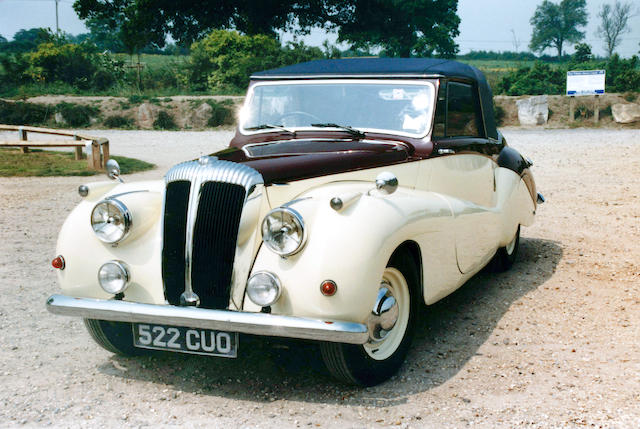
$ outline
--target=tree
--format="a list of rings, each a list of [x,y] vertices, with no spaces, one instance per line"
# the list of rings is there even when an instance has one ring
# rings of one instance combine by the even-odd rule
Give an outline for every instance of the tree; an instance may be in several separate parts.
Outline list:
[[[381,48],[385,54],[397,56],[423,55],[454,56],[457,50],[454,38],[458,33],[457,0],[238,0],[211,0],[204,2],[196,0],[75,0],[73,7],[82,19],[104,19],[124,29],[122,40],[131,38],[138,32],[162,47],[167,34],[182,45],[188,45],[204,37],[215,29],[231,29],[247,35],[265,34],[275,38],[280,30],[293,31],[298,34],[307,34],[312,27],[332,28],[338,32],[340,40],[352,43],[356,47],[372,47]]]
[[[102,51],[107,50],[114,53],[119,52],[125,52],[125,48],[119,37],[120,33],[120,28],[118,24],[102,17],[94,17],[85,20],[85,24],[90,32],[90,41],[96,45]]]
[[[15,33],[13,37],[13,40],[2,45],[2,50],[11,53],[22,53],[35,50],[39,44],[51,41],[54,36],[48,29],[40,28],[33,28],[28,30],[22,29]]]
[[[621,35],[631,30],[628,24],[629,19],[632,15],[632,3],[622,3],[616,0],[613,7],[609,4],[603,4],[598,15],[600,22],[596,33],[604,42],[608,57],[611,57],[620,40]]]
[[[351,43],[353,48],[359,49],[382,48],[382,55],[407,57],[414,56],[436,56],[448,58],[455,57],[458,48],[453,39],[459,34],[458,28],[460,20],[456,13],[457,9],[457,0],[356,0],[352,2],[339,3],[334,13],[329,14],[329,21],[338,28],[339,40]]]
[[[165,44],[166,25],[161,13],[156,8],[156,3],[163,3],[163,1],[151,0],[76,0],[73,6],[75,10],[82,19],[86,19],[90,30],[95,31],[108,44],[115,44],[113,38],[105,35],[110,32],[112,36],[116,35],[125,51],[132,55],[140,52],[141,49],[150,44],[154,44],[161,47]]]
[[[534,28],[531,41],[529,46],[532,50],[541,52],[550,47],[556,47],[558,54],[558,58],[562,57],[563,47],[565,43],[575,43],[581,41],[584,37],[584,33],[578,30],[579,27],[584,27],[587,23],[586,0],[562,0],[558,5],[548,0],[544,0],[537,8],[530,22]]]
[[[591,46],[586,43],[579,43],[574,46],[575,52],[572,59],[577,63],[582,63],[587,62],[593,59],[592,53]]]

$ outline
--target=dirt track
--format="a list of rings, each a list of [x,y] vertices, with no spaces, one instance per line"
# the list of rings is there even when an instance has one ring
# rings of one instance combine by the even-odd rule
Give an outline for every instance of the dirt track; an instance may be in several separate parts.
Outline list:
[[[54,255],[56,235],[67,213],[80,199],[75,190],[84,178],[0,178],[0,363],[0,425],[118,427],[122,426],[273,427],[567,427],[640,427],[640,130],[504,130],[510,144],[533,159],[538,188],[547,198],[533,227],[523,230],[519,259],[511,272],[498,275],[479,274],[449,298],[427,309],[407,361],[396,378],[374,388],[358,389],[338,384],[325,375],[313,346],[298,346],[291,352],[241,338],[239,359],[225,360],[183,355],[164,355],[134,359],[116,357],[93,344],[80,320],[49,315],[43,307],[47,296],[58,291],[50,261]],[[112,153],[142,158],[160,165],[157,170],[125,178],[131,180],[161,176],[171,164],[222,148],[231,136],[230,132],[91,132],[111,138]]]

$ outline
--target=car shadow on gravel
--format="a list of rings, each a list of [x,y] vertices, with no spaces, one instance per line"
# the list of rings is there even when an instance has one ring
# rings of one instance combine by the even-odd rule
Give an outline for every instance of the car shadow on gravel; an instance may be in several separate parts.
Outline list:
[[[237,360],[160,352],[137,358],[112,357],[99,368],[101,372],[113,376],[172,386],[172,391],[166,394],[168,400],[179,395],[179,391],[196,393],[200,395],[261,402],[284,400],[332,404],[391,406],[404,403],[410,395],[428,390],[440,385],[456,375],[472,357],[482,354],[477,351],[491,336],[503,315],[522,297],[547,281],[553,274],[562,256],[561,244],[554,241],[522,237],[518,258],[511,270],[505,273],[479,273],[453,294],[437,303],[424,309],[418,322],[413,343],[406,361],[399,373],[390,380],[378,386],[367,388],[352,387],[333,380],[326,373],[317,346],[313,343],[241,336]],[[500,345],[509,344],[510,339],[500,337]]]

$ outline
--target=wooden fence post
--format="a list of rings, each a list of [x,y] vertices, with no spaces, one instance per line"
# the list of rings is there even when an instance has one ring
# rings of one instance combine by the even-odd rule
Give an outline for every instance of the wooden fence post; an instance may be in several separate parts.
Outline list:
[[[27,141],[27,131],[21,127],[18,129],[19,139],[22,141]],[[23,146],[22,149],[22,153],[27,153],[29,152],[29,148],[27,146]]]
[[[101,161],[100,156],[100,144],[95,140],[94,139],[91,143],[92,154],[91,159],[89,162],[89,168],[90,168],[94,170],[100,170]]]
[[[599,121],[600,100],[598,94],[595,95],[594,112],[594,122],[597,124]]]
[[[84,159],[83,149],[84,148],[80,146],[76,146],[75,149],[75,160],[79,160]],[[81,139],[79,136],[75,135],[74,136],[74,140],[77,141],[81,141]]]
[[[569,103],[569,121],[570,123],[574,122],[575,110],[575,98],[574,96],[570,96]]]
[[[106,168],[106,164],[110,157],[109,142],[107,141],[101,144],[102,150],[102,164],[101,164],[103,168]]]

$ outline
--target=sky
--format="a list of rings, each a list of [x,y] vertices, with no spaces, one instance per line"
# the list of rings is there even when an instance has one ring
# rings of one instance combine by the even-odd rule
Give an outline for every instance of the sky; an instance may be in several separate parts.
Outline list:
[[[535,9],[543,0],[458,0],[458,14],[461,18],[460,35],[456,38],[461,54],[474,50],[512,51],[517,50],[527,51],[532,29],[529,21]],[[10,40],[16,31],[35,27],[48,27],[55,29],[56,24],[55,13],[55,0],[0,0],[0,34]],[[631,32],[623,35],[621,44],[616,51],[625,58],[637,53],[640,49],[640,0],[629,0],[635,5],[636,13],[630,21]],[[594,53],[598,55],[604,55],[603,42],[596,36],[598,11],[603,3],[613,3],[613,0],[587,0],[587,8],[589,15],[589,22],[586,28],[586,42],[591,45]],[[87,31],[82,22],[77,16],[72,8],[73,0],[59,0],[58,11],[60,29],[71,34],[79,34]],[[314,30],[310,35],[302,38],[307,44],[320,45],[325,39],[335,43],[336,34],[328,34],[321,30]],[[291,40],[293,35],[283,33],[282,38],[285,42]],[[568,53],[574,52],[572,46],[564,47]],[[555,55],[555,50],[547,50],[550,54]]]

